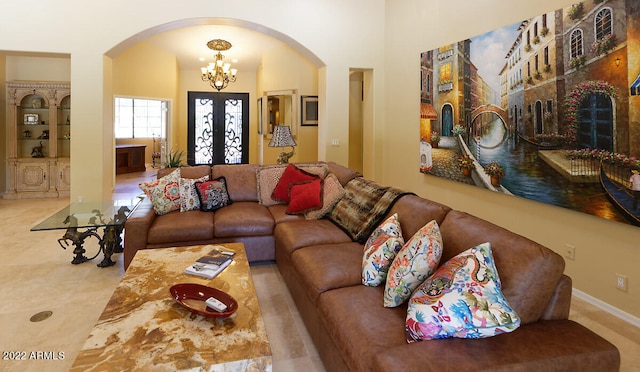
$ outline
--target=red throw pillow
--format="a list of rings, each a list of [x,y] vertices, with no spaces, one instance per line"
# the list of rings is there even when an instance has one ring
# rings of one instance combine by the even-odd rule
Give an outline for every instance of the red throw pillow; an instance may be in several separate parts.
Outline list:
[[[310,181],[320,178],[299,168],[292,164],[289,164],[283,173],[272,194],[272,199],[283,202],[289,202],[289,185],[293,183],[299,183],[305,181]]]
[[[323,204],[322,196],[323,180],[318,178],[314,180],[291,184],[289,188],[290,201],[287,209],[284,213],[288,214],[304,214],[304,213],[322,208]]]

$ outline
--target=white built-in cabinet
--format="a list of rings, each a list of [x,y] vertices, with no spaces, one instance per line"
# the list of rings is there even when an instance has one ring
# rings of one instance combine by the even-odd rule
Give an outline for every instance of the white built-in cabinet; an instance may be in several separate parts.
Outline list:
[[[65,82],[14,82],[6,82],[8,109],[6,131],[8,171],[7,179],[8,185],[4,198],[35,198],[68,196],[70,189],[70,149],[71,127],[70,84]]]

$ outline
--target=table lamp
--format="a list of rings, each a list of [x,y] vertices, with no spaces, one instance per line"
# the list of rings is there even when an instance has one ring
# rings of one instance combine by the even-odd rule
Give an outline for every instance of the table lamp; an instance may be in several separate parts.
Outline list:
[[[289,159],[294,155],[295,151],[295,147],[297,144],[293,138],[291,132],[290,127],[285,125],[276,125],[273,130],[273,134],[271,139],[268,145],[270,147],[282,147],[282,153],[278,156],[277,161],[278,164],[283,164],[288,163]],[[284,148],[289,146],[293,147],[291,152],[285,152]]]

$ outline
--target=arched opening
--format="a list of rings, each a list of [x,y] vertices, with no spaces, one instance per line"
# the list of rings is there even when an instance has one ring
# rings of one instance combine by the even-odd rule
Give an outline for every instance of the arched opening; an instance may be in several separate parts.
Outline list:
[[[534,134],[538,134],[543,133],[543,121],[542,123],[543,116],[542,109],[542,105],[541,101],[537,101],[535,102],[534,111]]]
[[[600,149],[610,151],[614,151],[613,135],[613,110],[611,97],[602,93],[591,93],[581,102],[578,108],[578,142],[579,148],[583,148]]]

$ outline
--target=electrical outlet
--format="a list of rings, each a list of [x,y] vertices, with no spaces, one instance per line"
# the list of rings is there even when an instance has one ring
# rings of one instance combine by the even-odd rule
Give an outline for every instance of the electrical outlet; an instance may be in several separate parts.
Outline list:
[[[574,260],[575,260],[575,246],[574,246],[570,244],[566,244],[565,249],[564,255],[567,259]]]
[[[628,282],[628,278],[625,276],[620,274],[616,274],[616,288],[624,292],[627,292],[628,288],[627,286]]]

